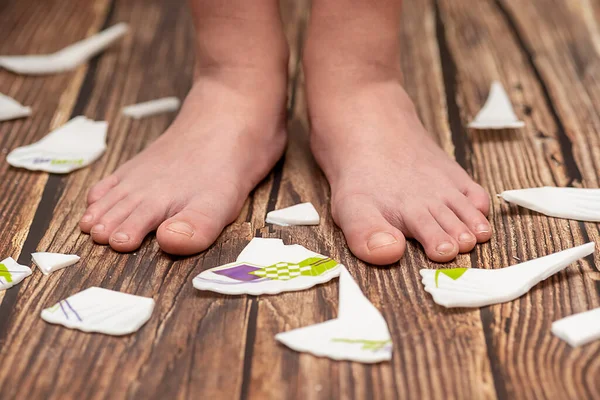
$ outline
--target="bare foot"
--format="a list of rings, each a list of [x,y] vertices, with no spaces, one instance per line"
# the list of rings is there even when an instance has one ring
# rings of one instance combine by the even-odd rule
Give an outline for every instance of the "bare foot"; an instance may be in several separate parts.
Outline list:
[[[265,176],[280,157],[285,147],[285,75],[278,78],[264,72],[235,70],[227,72],[237,77],[230,79],[217,74],[198,79],[187,98],[179,115],[171,127],[149,147],[92,188],[88,196],[88,207],[80,223],[83,232],[90,233],[95,242],[110,245],[114,250],[126,252],[136,250],[148,233],[156,229],[158,243],[165,252],[181,255],[197,253],[209,247],[216,239],[224,227],[235,220],[249,192]],[[254,82],[248,90],[241,89],[238,80]]]
[[[477,243],[489,240],[492,231],[486,217],[489,210],[489,196],[461,167],[439,148],[422,126],[412,103],[399,82],[398,26],[399,2],[387,2],[380,7],[394,6],[389,10],[372,8],[364,2],[364,9],[355,10],[342,0],[336,2],[314,2],[304,59],[311,130],[311,145],[316,159],[328,178],[332,193],[331,207],[334,220],[341,227],[351,250],[360,259],[373,264],[383,265],[395,262],[402,257],[406,246],[405,237],[418,239],[430,260],[447,263],[459,254],[471,251]]]

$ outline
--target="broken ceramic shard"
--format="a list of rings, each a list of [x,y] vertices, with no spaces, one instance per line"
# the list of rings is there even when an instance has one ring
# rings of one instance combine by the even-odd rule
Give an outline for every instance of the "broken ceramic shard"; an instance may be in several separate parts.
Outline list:
[[[32,254],[32,258],[34,263],[40,270],[44,275],[48,275],[51,273],[63,268],[73,265],[79,261],[80,257],[76,255],[65,254],[45,252],[37,252]]]
[[[280,333],[275,336],[277,340],[293,350],[331,358],[337,360],[348,360],[366,363],[373,363],[390,360],[392,355],[392,342],[386,321],[378,310],[364,295],[345,267],[341,268],[339,285],[339,309],[337,318],[325,322]]]
[[[7,155],[7,160],[10,165],[35,171],[40,170],[52,173],[67,173],[86,166],[98,159],[106,149],[107,121],[93,121],[79,115],[66,124],[50,133],[39,141],[33,144],[15,149]]]
[[[509,98],[500,82],[494,81],[491,86],[490,93],[483,107],[472,122],[468,126],[475,129],[494,129],[521,128],[525,126],[524,122],[519,120],[514,112],[512,105]]]
[[[127,106],[122,109],[122,113],[127,116],[138,119],[164,113],[178,110],[180,106],[180,100],[176,97],[167,97]]]
[[[0,121],[5,121],[14,119],[21,118],[31,115],[31,108],[22,105],[12,98],[7,96],[0,93]]]
[[[572,315],[554,322],[551,329],[552,333],[573,347],[581,346],[595,340],[600,339],[600,307],[592,310]]]
[[[96,332],[116,336],[129,334],[135,332],[150,319],[155,303],[153,299],[97,287],[91,287],[63,300],[49,308],[42,310],[41,316],[47,323],[60,324],[68,328],[80,330],[86,332]]]
[[[573,262],[594,252],[595,243],[591,242],[586,244],[539,258],[501,269],[493,269],[460,268],[435,270],[421,269],[422,282],[426,291],[430,293],[436,303],[446,307],[479,307],[511,301],[521,296],[530,290],[533,286],[565,268]]]
[[[275,294],[286,291],[295,291],[307,289],[318,284],[324,283],[339,276],[341,265],[332,259],[313,252],[299,245],[284,245],[282,239],[272,239],[254,238],[239,255],[236,262],[204,271],[194,278],[193,283],[194,287],[199,290],[207,290],[229,295],[248,294],[252,295]]]
[[[86,62],[91,58],[98,54],[108,47],[117,40],[126,34],[129,26],[125,23],[119,23],[103,31],[64,48],[52,54],[40,55],[0,56],[0,66],[15,73],[35,75],[53,74],[71,70]]]
[[[548,187],[541,187],[516,190],[503,191],[499,196],[507,201],[543,214],[547,216],[584,221],[600,222],[600,189],[570,188]]]
[[[28,267],[23,265],[18,264],[13,258],[9,257],[0,262],[0,291],[5,290],[21,282],[23,279],[32,274],[32,270]]]
[[[306,202],[289,207],[269,212],[266,218],[266,223],[276,224],[281,226],[300,225],[318,225],[320,220],[319,214],[311,202]]]

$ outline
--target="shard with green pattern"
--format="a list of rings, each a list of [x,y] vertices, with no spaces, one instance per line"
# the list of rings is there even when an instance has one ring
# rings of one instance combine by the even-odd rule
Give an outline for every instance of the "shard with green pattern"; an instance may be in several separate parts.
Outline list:
[[[296,264],[294,263],[282,262],[253,271],[248,273],[261,277],[276,280],[289,280],[301,276],[319,276],[336,267],[339,264],[334,260],[330,258],[311,257]]]
[[[469,268],[454,268],[450,269],[444,269],[436,270],[435,276],[435,280],[436,288],[439,287],[438,284],[438,278],[440,274],[441,273],[442,273],[447,276],[453,280],[456,280],[460,278],[468,269]]]
[[[5,279],[7,283],[12,283],[12,276],[10,272],[7,267],[3,264],[0,264],[0,278],[4,278]]]

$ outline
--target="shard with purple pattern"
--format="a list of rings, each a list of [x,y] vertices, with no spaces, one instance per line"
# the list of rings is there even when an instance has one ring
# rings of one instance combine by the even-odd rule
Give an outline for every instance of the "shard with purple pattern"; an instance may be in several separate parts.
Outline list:
[[[260,269],[262,268],[242,263],[225,269],[215,270],[212,271],[213,273],[225,276],[229,278],[234,279],[240,281],[251,281],[259,279],[262,277],[255,275],[249,273]]]

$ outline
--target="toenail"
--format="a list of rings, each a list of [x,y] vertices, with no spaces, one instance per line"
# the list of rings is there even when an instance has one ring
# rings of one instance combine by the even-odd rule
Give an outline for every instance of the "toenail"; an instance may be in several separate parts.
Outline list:
[[[87,213],[81,218],[81,222],[85,223],[93,221],[92,220],[94,215]]]
[[[471,242],[475,239],[472,234],[464,232],[465,233],[460,234],[458,240],[459,242],[466,243]]]
[[[367,245],[369,250],[373,250],[381,247],[397,243],[397,240],[392,234],[384,232],[379,232],[372,235],[369,239]]]
[[[116,232],[118,233],[113,234],[111,238],[112,241],[119,243],[121,243],[129,241],[130,237],[126,233],[120,232]]]
[[[450,253],[453,251],[454,251],[454,246],[453,244],[448,242],[445,242],[437,246],[436,251],[438,254],[443,255]]]
[[[484,223],[477,225],[476,230],[476,232],[481,233],[488,233],[490,230],[490,228],[489,224],[482,224]]]
[[[91,229],[92,233],[100,233],[104,231],[105,230],[105,226],[101,224],[100,225],[96,225]]]
[[[168,224],[167,230],[168,230],[175,233],[182,234],[187,236],[192,237],[194,233],[193,228],[187,223],[177,221],[179,222],[174,222],[169,225]]]

